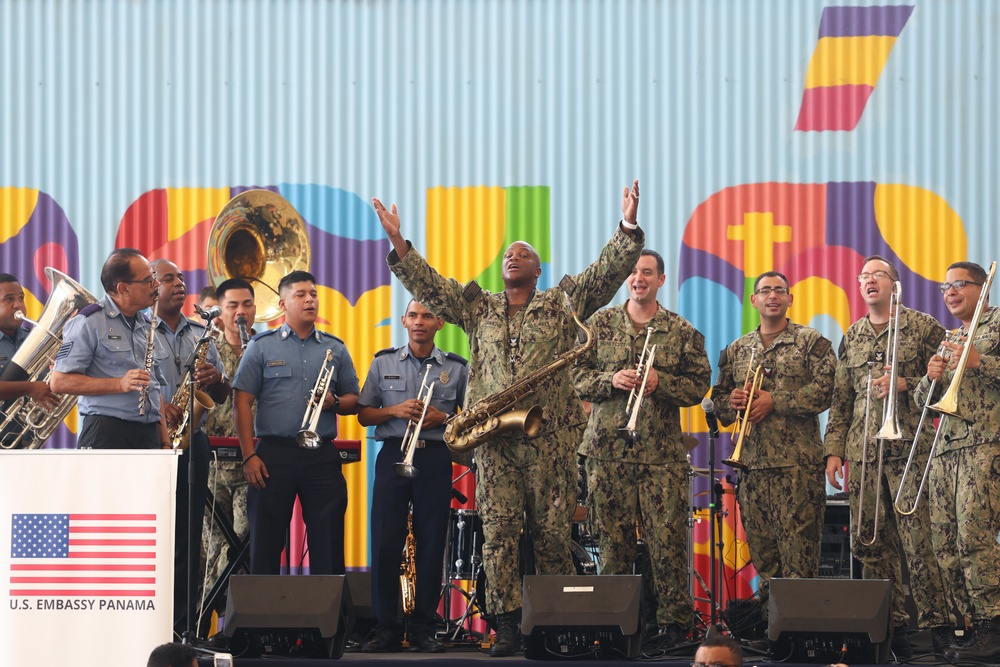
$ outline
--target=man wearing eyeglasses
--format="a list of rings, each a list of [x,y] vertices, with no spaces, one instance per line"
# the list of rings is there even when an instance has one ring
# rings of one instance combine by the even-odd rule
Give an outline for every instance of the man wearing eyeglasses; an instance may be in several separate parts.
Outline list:
[[[148,260],[135,248],[120,248],[112,252],[102,268],[101,281],[106,293],[103,299],[85,308],[63,327],[63,343],[56,357],[50,384],[55,393],[79,395],[78,409],[84,420],[78,438],[78,448],[129,449],[152,449],[168,443],[167,426],[161,410],[161,391],[166,382],[158,364],[159,355],[154,351],[150,367],[146,369],[146,353],[150,328],[149,317],[140,312],[153,305],[159,284]],[[140,415],[140,389],[149,388],[145,411]]]
[[[738,460],[744,468],[739,475],[737,498],[753,564],[760,576],[758,594],[762,604],[768,598],[770,578],[813,578],[818,576],[825,498],[819,414],[829,408],[833,391],[836,362],[831,343],[815,329],[792,322],[786,314],[793,301],[787,277],[776,271],[767,271],[756,278],[750,299],[761,320],[759,326],[727,347],[720,356],[718,379],[712,391],[720,422],[728,424],[743,415],[748,428]],[[759,369],[760,384],[750,401],[753,378]]]
[[[972,603],[973,640],[965,646],[949,648],[944,655],[949,662],[980,662],[997,663],[1000,659],[1000,546],[997,541],[1000,528],[1000,423],[1000,310],[989,306],[985,299],[978,322],[973,322],[988,276],[982,267],[972,262],[957,262],[949,267],[941,290],[949,312],[961,322],[963,334],[967,335],[975,323],[974,344],[968,347],[958,401],[960,416],[942,416],[940,426],[942,432],[934,453],[929,474],[928,498],[934,553],[945,564],[955,563],[965,577],[955,586],[963,588]],[[930,357],[926,375],[916,385],[915,397],[922,404],[927,398],[931,381],[937,380],[934,401],[949,389],[968,342],[964,337],[960,343],[947,341],[942,345],[948,352]]]
[[[898,379],[896,408],[902,439],[880,441],[884,452],[882,476],[878,477],[879,442],[876,438],[883,421],[884,400],[889,393],[891,359],[886,357],[892,294],[899,275],[895,266],[885,258],[873,255],[866,259],[858,279],[860,293],[870,311],[849,327],[840,344],[835,391],[825,437],[826,476],[831,486],[841,490],[845,460],[850,462],[849,486],[852,523],[856,532],[861,479],[862,460],[866,458],[864,503],[858,536],[853,541],[853,554],[863,565],[865,578],[890,580],[892,585],[893,651],[899,660],[908,659],[913,652],[905,629],[909,622],[899,554],[901,544],[909,574],[910,588],[918,613],[918,627],[930,630],[935,652],[941,654],[954,638],[942,569],[935,558],[930,539],[930,519],[926,502],[910,517],[896,513],[893,503],[921,414],[922,402],[918,407],[912,393],[944,335],[943,327],[930,315],[901,306],[898,313],[899,342],[895,352]],[[910,507],[918,485],[909,483],[899,505]],[[933,438],[931,419],[927,419],[920,439],[926,438],[924,452]],[[917,474],[923,470],[926,458],[915,457],[912,468]],[[879,531],[875,532],[876,511],[879,518]]]

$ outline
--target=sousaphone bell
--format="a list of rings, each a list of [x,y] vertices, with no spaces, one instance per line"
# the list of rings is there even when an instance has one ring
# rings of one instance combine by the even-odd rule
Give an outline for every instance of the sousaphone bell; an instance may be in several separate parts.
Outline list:
[[[310,245],[306,226],[296,209],[276,192],[262,189],[253,189],[242,192],[231,199],[217,216],[211,230],[208,243],[207,276],[210,283],[217,286],[227,279],[240,278],[253,284],[257,309],[256,322],[268,322],[281,316],[282,312],[278,307],[278,284],[285,275],[298,270],[308,271],[311,259]]]

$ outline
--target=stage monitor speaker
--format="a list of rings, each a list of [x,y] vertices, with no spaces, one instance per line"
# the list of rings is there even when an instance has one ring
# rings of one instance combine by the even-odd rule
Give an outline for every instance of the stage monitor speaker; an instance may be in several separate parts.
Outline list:
[[[641,575],[603,575],[591,576],[569,575],[530,575],[523,578],[522,618],[521,628],[525,638],[525,657],[533,659],[634,659],[639,657],[641,640],[640,601],[642,590]]]
[[[234,657],[277,657],[340,658],[354,623],[354,611],[349,588],[344,575],[273,576],[269,575],[235,575],[231,577],[225,617],[224,632]]]
[[[818,663],[879,664],[888,662],[892,639],[891,616],[891,589],[889,580],[799,579],[770,579],[768,637],[772,643],[772,657],[777,661]]]

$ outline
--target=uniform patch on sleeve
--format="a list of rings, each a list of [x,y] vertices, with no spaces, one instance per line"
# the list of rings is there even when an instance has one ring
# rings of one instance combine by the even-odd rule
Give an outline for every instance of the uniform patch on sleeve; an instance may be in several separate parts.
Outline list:
[[[68,356],[73,346],[73,341],[63,342],[56,356],[57,360]]]
[[[814,357],[821,358],[828,354],[832,348],[832,344],[827,338],[820,338],[813,347],[811,353]]]

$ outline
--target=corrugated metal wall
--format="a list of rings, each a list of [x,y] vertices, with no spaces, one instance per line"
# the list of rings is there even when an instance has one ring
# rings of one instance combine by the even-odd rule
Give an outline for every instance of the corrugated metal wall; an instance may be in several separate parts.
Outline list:
[[[811,1],[499,0],[296,1],[116,0],[25,2],[0,2],[0,269],[22,277],[35,315],[48,294],[41,267],[57,265],[98,293],[100,264],[116,243],[136,244],[151,256],[169,256],[192,276],[192,292],[204,284],[205,245],[212,218],[234,190],[250,186],[277,187],[308,219],[327,328],[346,339],[362,377],[375,350],[405,340],[397,321],[407,297],[383,268],[387,244],[367,201],[374,195],[399,205],[404,230],[446,276],[486,277],[507,240],[526,236],[545,251],[546,281],[589,264],[614,228],[622,186],[641,179],[640,218],[651,246],[666,256],[669,278],[659,300],[694,322],[705,333],[711,357],[754,322],[745,305],[746,279],[769,267],[788,272],[797,296],[791,316],[819,328],[837,343],[845,326],[859,315],[853,274],[869,252],[892,255],[905,267],[910,305],[944,316],[933,287],[950,261],[968,258],[986,264],[995,257],[998,137],[995,121],[998,8],[992,1],[925,0],[889,7]],[[351,467],[350,566],[367,564],[367,492],[374,450],[369,447],[365,463]],[[364,432],[349,418],[344,434],[360,439]],[[699,414],[689,416],[689,431],[705,431]],[[460,348],[461,334],[451,331],[443,339]]]

